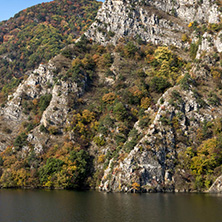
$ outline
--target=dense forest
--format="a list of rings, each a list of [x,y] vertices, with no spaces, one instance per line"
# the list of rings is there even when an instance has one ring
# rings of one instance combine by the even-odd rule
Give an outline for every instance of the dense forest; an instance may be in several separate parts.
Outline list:
[[[101,3],[94,0],[82,0],[78,1],[72,0],[57,0],[46,3],[44,3],[25,9],[18,13],[12,18],[6,21],[0,22],[0,71],[1,81],[0,85],[1,91],[1,100],[3,101],[7,96],[9,91],[16,86],[23,79],[26,72],[28,70],[36,68],[41,63],[45,63],[54,56],[59,53],[62,48],[69,44],[73,43],[89,26],[94,20],[98,9],[101,5]]]

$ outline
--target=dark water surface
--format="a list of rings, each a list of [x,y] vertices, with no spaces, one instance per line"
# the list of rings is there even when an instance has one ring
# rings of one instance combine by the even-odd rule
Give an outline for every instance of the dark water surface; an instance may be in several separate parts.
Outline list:
[[[142,221],[155,222],[222,222],[222,195],[193,194],[120,194],[102,193],[90,191],[86,192],[62,191],[41,191],[37,190],[33,191],[15,190],[0,190],[0,222],[138,222]]]

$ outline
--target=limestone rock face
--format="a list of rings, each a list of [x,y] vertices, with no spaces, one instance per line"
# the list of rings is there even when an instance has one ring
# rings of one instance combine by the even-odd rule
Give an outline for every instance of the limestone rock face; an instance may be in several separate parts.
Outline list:
[[[220,109],[216,108],[214,112],[210,111],[210,106],[206,109],[201,109],[201,106],[192,94],[192,91],[186,92],[179,89],[182,103],[175,105],[170,103],[170,96],[177,87],[173,87],[166,92],[162,97],[165,102],[160,105],[160,101],[156,104],[157,112],[153,109],[146,110],[152,117],[153,121],[146,133],[138,127],[138,122],[134,126],[139,132],[144,134],[142,139],[126,157],[121,160],[116,161],[112,158],[104,174],[100,185],[100,189],[106,191],[129,191],[132,187],[132,183],[136,182],[141,185],[142,190],[147,191],[170,191],[174,190],[175,181],[174,176],[175,168],[175,164],[178,154],[185,145],[186,141],[191,140],[195,140],[195,132],[200,126],[200,122],[205,120],[209,121],[222,114]],[[111,43],[116,44],[121,37],[132,37],[156,44],[174,45],[178,47],[186,47],[187,45],[181,41],[182,34],[191,34],[188,28],[189,23],[196,21],[199,23],[219,23],[220,19],[220,13],[216,1],[203,0],[202,2],[187,0],[180,0],[176,1],[166,0],[155,0],[151,1],[147,0],[106,0],[97,14],[96,20],[85,34],[89,38],[102,44],[106,44]],[[221,52],[222,46],[219,32],[215,36],[208,33],[205,33],[198,47],[197,58],[202,58],[202,53],[212,51],[216,47],[217,51]],[[203,79],[209,78],[209,72],[205,69],[192,67],[191,72]],[[164,121],[172,121],[176,116],[179,126],[182,133],[175,131],[174,127],[164,123]],[[194,43],[198,40],[193,33],[192,40]],[[181,141],[178,144],[178,137]],[[213,63],[210,60],[208,64]]]
[[[213,184],[208,191],[208,192],[213,193],[221,193],[222,191],[222,175],[220,176],[219,176]]]
[[[184,45],[181,40],[181,35],[188,32],[187,25],[191,22],[196,21],[201,23],[205,22],[214,23],[218,23],[220,14],[217,6],[214,1],[204,0],[201,4],[194,1],[184,0],[175,1],[167,0],[144,1],[124,0],[106,0],[97,14],[96,20],[85,34],[89,38],[101,43],[106,44],[110,42],[115,44],[119,38],[126,36],[136,37],[146,41],[150,41],[156,44],[160,44],[175,45],[179,47]]]
[[[131,191],[133,182],[139,184],[142,191],[175,191],[176,178],[174,177],[176,161],[180,152],[187,147],[186,141],[195,141],[196,137],[195,131],[200,127],[200,123],[205,120],[209,121],[222,114],[220,107],[211,112],[212,107],[203,109],[193,94],[191,90],[189,92],[173,87],[166,92],[162,97],[164,103],[160,105],[160,99],[156,105],[157,110],[150,108],[146,111],[151,115],[152,123],[146,132],[138,127],[138,123],[135,124],[134,128],[144,135],[140,141],[128,155],[120,160],[111,159],[107,168],[104,172],[100,185],[100,190],[107,191]],[[174,45],[178,47],[188,47],[187,43],[182,42],[181,38],[183,34],[190,35],[194,44],[198,39],[195,34],[191,34],[188,28],[189,23],[196,21],[201,24],[206,23],[219,23],[220,19],[220,13],[216,1],[204,0],[200,2],[189,0],[180,0],[176,1],[166,0],[143,1],[129,0],[106,0],[97,15],[96,20],[85,34],[89,38],[102,44],[106,44],[111,43],[116,44],[121,37],[132,37],[156,44]],[[220,33],[213,34],[205,33],[198,47],[197,56],[198,59],[202,58],[203,52],[210,52],[216,49],[220,53],[222,48]],[[208,79],[210,75],[209,71],[203,68],[193,66],[190,73],[195,75],[202,79]],[[180,104],[172,104],[170,98],[174,89],[180,91],[181,100]],[[163,123],[166,121],[173,121],[177,120],[178,130],[175,130],[175,126]],[[209,65],[213,63],[209,57],[209,61],[204,61]]]
[[[192,91],[182,91],[176,86],[166,91],[162,96],[157,103],[158,111],[156,112],[150,108],[146,112],[150,114],[153,121],[146,132],[142,131],[144,135],[139,142],[124,160],[116,161],[114,165],[114,159],[111,160],[109,165],[105,172],[100,185],[100,189],[106,191],[131,191],[133,182],[137,182],[140,186],[141,190],[145,192],[171,192],[175,190],[175,179],[174,177],[176,161],[179,153],[183,152],[183,148],[186,147],[186,141],[195,141],[196,131],[200,126],[200,122],[205,120],[209,121],[222,114],[220,108],[216,109],[213,114],[209,109],[200,109],[201,107],[197,100],[194,97]],[[173,91],[180,90],[181,102],[176,102],[175,104],[171,104],[170,99]],[[174,122],[171,125],[164,123],[168,121]],[[161,99],[164,100],[164,104],[160,104]],[[138,129],[138,124],[136,123],[134,127]]]
[[[197,55],[196,58],[199,59],[201,58],[201,55],[207,52],[214,52],[216,51],[220,53],[221,51],[222,53],[222,41],[221,37],[222,31],[220,31],[220,32],[212,34],[207,33],[207,32],[203,34],[202,39],[198,47]]]
[[[38,99],[42,96],[47,94],[51,94],[51,100],[47,108],[43,113],[41,118],[40,123],[46,127],[54,126],[58,130],[64,126],[66,122],[69,109],[68,102],[69,104],[69,97],[71,94],[76,96],[77,98],[84,92],[83,88],[79,88],[75,82],[64,81],[60,80],[55,82],[55,75],[56,67],[52,60],[48,64],[44,65],[41,64],[37,69],[33,71],[28,73],[28,78],[21,83],[18,87],[16,91],[9,97],[5,107],[0,110],[1,114],[1,120],[6,128],[11,130],[11,135],[9,135],[2,130],[0,131],[1,135],[0,150],[4,150],[7,146],[7,145],[11,145],[14,138],[13,134],[14,135],[18,134],[20,126],[24,121],[28,120],[28,115],[24,113],[24,105],[22,101],[25,99],[28,101],[33,101],[34,99]],[[36,127],[28,136],[28,141],[33,144],[37,152],[41,152],[44,144],[47,140],[43,134],[39,132],[39,127]]]
[[[222,31],[220,31],[216,37],[214,41],[214,43],[218,51],[218,52],[222,52],[222,41],[221,37]]]
[[[52,67],[47,67],[43,65],[40,65],[39,68],[30,73],[28,78],[18,86],[17,90],[8,98],[8,102],[5,107],[1,110],[1,114],[6,118],[9,120],[13,120],[17,121],[22,119],[23,118],[21,101],[24,96],[26,96],[32,99],[38,98],[38,97],[47,93],[50,93],[51,90],[47,88],[47,83],[52,84],[53,82]]]

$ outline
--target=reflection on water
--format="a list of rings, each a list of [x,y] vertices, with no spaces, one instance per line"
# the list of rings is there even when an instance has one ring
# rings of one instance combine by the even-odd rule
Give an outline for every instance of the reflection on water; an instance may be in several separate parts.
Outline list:
[[[216,222],[222,221],[220,215],[222,208],[222,195],[193,194],[126,194],[118,193],[114,194],[108,193],[90,192],[58,191],[42,191],[4,190],[0,190],[0,222],[138,222],[142,221],[155,222]]]

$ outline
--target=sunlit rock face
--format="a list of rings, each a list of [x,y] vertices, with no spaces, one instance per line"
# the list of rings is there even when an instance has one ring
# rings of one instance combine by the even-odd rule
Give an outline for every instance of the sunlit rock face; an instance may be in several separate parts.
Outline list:
[[[217,6],[214,2],[206,0],[201,3],[197,3],[193,1],[127,1],[121,0],[117,1],[113,0],[106,0],[98,13],[95,21],[86,33],[87,36],[92,39],[103,44],[107,44],[110,42],[115,44],[122,36],[135,37],[148,42],[150,41],[155,44],[160,44],[175,45],[179,47],[183,46],[181,39],[181,35],[188,32],[188,23],[195,21],[202,23],[205,22],[214,23],[218,23],[220,14]]]

